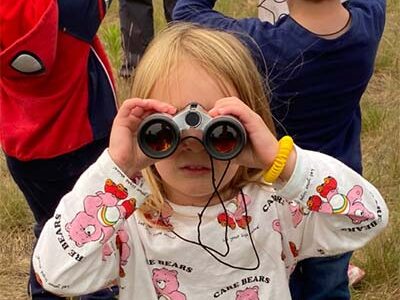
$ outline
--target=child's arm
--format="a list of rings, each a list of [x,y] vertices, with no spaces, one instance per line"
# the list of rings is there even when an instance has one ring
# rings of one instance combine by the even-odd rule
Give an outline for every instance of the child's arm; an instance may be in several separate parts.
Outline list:
[[[357,11],[362,15],[358,18],[365,20],[364,30],[366,35],[371,35],[375,36],[380,39],[383,33],[384,28],[385,24],[386,14],[386,0],[372,0],[368,1],[360,0],[348,0],[347,2],[348,6],[347,7],[352,10]]]
[[[92,292],[108,285],[115,284],[113,281],[118,278],[121,250],[121,264],[127,263],[127,259],[124,255],[122,247],[134,244],[132,240],[138,239],[129,230],[125,230],[121,227],[127,218],[133,213],[134,209],[142,204],[147,193],[141,186],[133,183],[129,178],[133,178],[137,172],[152,164],[153,160],[146,158],[140,151],[137,144],[136,131],[142,119],[151,113],[156,112],[174,114],[176,109],[171,105],[154,100],[133,98],[124,101],[119,110],[113,124],[110,140],[110,147],[101,156],[79,179],[71,192],[64,196],[57,208],[55,214],[46,224],[42,231],[33,255],[33,264],[37,277],[46,289],[56,294],[71,295],[79,295]]]
[[[275,61],[274,57],[287,47],[288,40],[297,38],[296,33],[286,26],[275,26],[268,22],[264,22],[256,18],[251,18],[235,19],[227,16],[213,9],[217,0],[178,0],[174,9],[173,19],[177,21],[183,21],[196,23],[207,27],[229,31],[237,34],[248,46],[256,60],[259,60],[259,66],[264,69],[264,60],[260,57],[268,54],[269,60]],[[346,5],[351,12],[357,27],[365,29],[361,40],[371,37],[379,39],[382,33],[385,20],[385,0],[373,0],[369,1],[361,0],[350,0]]]
[[[336,159],[321,153],[304,150],[296,148],[297,158],[294,172],[289,180],[277,193],[285,199],[299,203],[304,208],[303,212],[310,211],[297,220],[298,224],[283,225],[282,230],[288,241],[294,243],[298,252],[298,259],[317,256],[329,256],[354,250],[363,246],[379,233],[388,224],[388,209],[378,190],[361,176]],[[295,232],[301,230],[301,234]]]
[[[175,6],[173,14],[173,19],[177,21],[184,21],[196,23],[213,28],[222,29],[235,32],[240,32],[248,34],[257,41],[262,42],[266,42],[259,39],[263,37],[263,33],[267,29],[275,28],[274,26],[268,22],[261,21],[257,18],[247,18],[239,19],[231,18],[213,9],[213,8],[217,0],[178,0]],[[384,23],[385,15],[386,0],[375,0],[371,1],[359,0],[350,0],[348,3],[348,7],[352,7],[355,9],[360,9],[364,15],[363,19],[367,19],[375,23],[371,27],[379,26],[382,29]]]
[[[184,21],[196,23],[213,28],[226,30],[241,33],[245,33],[249,35],[258,42],[263,42],[263,34],[266,30],[274,27],[273,25],[267,22],[263,22],[256,18],[235,19],[228,17],[213,9],[216,1],[214,0],[178,0],[174,9],[173,15],[173,19],[179,21]]]
[[[310,210],[310,214],[299,215],[296,226],[291,225],[292,220],[282,219],[282,235],[288,237],[290,242],[296,244],[296,250],[300,246],[299,256],[303,258],[307,257],[324,255],[328,256],[353,250],[363,246],[383,229],[388,221],[388,211],[386,205],[379,192],[367,181],[357,173],[336,159],[321,153],[294,148],[289,154],[283,169],[279,176],[281,182],[276,181],[277,193],[288,201],[293,201]],[[281,147],[262,119],[238,98],[231,97],[219,99],[209,113],[213,117],[226,114],[233,115],[240,119],[247,131],[248,143],[241,153],[233,161],[234,163],[248,167],[269,170],[280,160],[279,164],[283,167],[283,153]],[[279,155],[280,159],[276,160]]]
[[[78,295],[95,291],[112,284],[119,276],[120,256],[121,246],[126,246],[116,241],[117,235],[127,237],[132,233],[121,227],[125,221],[133,212],[144,200],[146,193],[140,186],[136,185],[114,164],[106,150],[101,156],[80,178],[71,192],[64,196],[56,210],[55,214],[46,224],[41,234],[33,254],[33,265],[37,277],[45,289],[60,295]],[[132,240],[133,236],[129,236],[128,243]]]
[[[134,209],[142,203],[146,194],[144,190],[125,176],[113,162],[106,150],[100,157],[80,178],[71,192],[64,196],[56,210],[55,214],[46,224],[41,234],[33,254],[33,264],[37,277],[45,289],[57,294],[68,295],[79,295],[95,291],[110,284],[119,277],[120,253],[123,245],[116,243],[117,235],[127,236],[131,233],[121,227],[127,218],[133,213]],[[128,243],[132,240],[132,236],[129,237]]]

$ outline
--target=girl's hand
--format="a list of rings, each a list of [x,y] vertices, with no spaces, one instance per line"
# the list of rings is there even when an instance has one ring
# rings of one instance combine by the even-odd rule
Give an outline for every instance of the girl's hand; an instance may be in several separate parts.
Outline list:
[[[114,120],[111,132],[109,150],[110,157],[127,176],[131,177],[144,168],[154,163],[154,160],[144,155],[140,149],[137,142],[137,130],[143,119],[153,113],[165,113],[173,115],[176,111],[176,108],[167,103],[162,102],[157,100],[133,98],[124,101],[119,110]]]
[[[234,159],[235,163],[251,168],[255,168],[264,170],[268,170],[272,165],[279,151],[279,145],[277,140],[266,125],[262,118],[242,101],[235,97],[229,97],[227,98],[223,98],[217,101],[213,109],[209,111],[210,117],[216,117],[222,115],[232,115],[239,119],[245,128],[247,133],[248,140],[247,144],[240,154]],[[284,170],[280,177],[284,180],[288,180],[293,172],[296,158],[294,150],[289,157]]]

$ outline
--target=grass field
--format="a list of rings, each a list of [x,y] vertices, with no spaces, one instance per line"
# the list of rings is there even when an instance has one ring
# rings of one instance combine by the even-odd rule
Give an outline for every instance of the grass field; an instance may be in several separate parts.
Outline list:
[[[375,74],[362,100],[363,122],[362,137],[364,174],[383,194],[390,209],[390,223],[385,232],[363,249],[356,252],[353,258],[354,263],[366,270],[367,276],[359,285],[352,289],[353,299],[360,300],[400,300],[400,203],[399,199],[400,191],[400,55],[400,0],[388,0],[386,28],[377,59]],[[32,246],[32,217],[24,200],[9,175],[3,157],[0,153],[0,240],[4,242],[0,243],[0,299],[26,299],[26,285],[29,267],[29,259]],[[113,4],[100,30],[100,35],[105,44],[115,72],[119,68],[121,56],[117,2]],[[243,0],[239,1],[219,0],[218,8],[230,15],[238,17],[256,15],[256,0]],[[155,0],[155,13],[156,31],[164,26],[161,0]],[[129,95],[130,82],[117,80],[119,99],[123,99]]]

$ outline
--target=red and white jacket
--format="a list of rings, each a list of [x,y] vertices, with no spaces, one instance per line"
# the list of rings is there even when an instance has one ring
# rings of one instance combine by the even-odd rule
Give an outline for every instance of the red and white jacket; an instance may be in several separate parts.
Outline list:
[[[55,157],[75,150],[95,140],[106,137],[109,133],[117,108],[111,69],[105,53],[96,33],[108,7],[108,1],[98,0],[30,0],[2,0],[0,6],[0,140],[3,151],[8,155],[23,161]]]

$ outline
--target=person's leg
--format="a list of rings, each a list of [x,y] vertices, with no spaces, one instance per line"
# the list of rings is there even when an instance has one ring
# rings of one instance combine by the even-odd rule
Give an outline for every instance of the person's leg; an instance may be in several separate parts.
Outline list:
[[[7,166],[15,182],[24,195],[30,207],[35,219],[34,233],[36,238],[38,238],[43,227],[46,222],[53,214],[61,198],[70,191],[79,177],[99,156],[108,145],[108,137],[99,141],[94,142],[74,152],[51,159],[23,162],[11,157],[6,156]],[[33,269],[31,267],[28,290],[29,293],[33,299],[47,300],[54,299],[64,299],[48,292],[43,289],[36,279]],[[103,297],[98,298],[96,293],[92,296],[96,298],[87,298],[85,299],[114,299],[114,293],[110,291],[106,290],[98,293]]]
[[[124,50],[124,58],[120,72],[120,76],[125,77],[129,77],[131,73],[138,63],[145,49],[153,37],[154,36],[153,19],[153,9],[152,0],[120,0],[119,3],[120,4],[119,11],[121,32],[122,46]]]
[[[73,183],[77,178],[71,178],[71,179],[48,181],[41,179],[36,179],[34,175],[31,178],[29,174],[20,174],[10,166],[9,168],[10,172],[12,175],[19,188],[23,193],[32,211],[36,221],[34,228],[34,234],[36,238],[38,238],[46,221],[53,214],[60,198],[71,189],[68,186],[72,187]],[[35,300],[42,300],[65,299],[67,298],[57,296],[43,289],[37,280],[36,276],[31,263],[28,286],[28,294]],[[15,162],[11,163],[11,159],[7,157],[8,164],[15,164]]]
[[[300,262],[296,267],[290,278],[290,287],[292,298],[294,300],[346,300],[350,299],[347,270],[352,253],[351,252],[340,255],[331,257],[319,258],[311,258]]]
[[[171,22],[172,20],[172,16],[173,10],[177,1],[178,0],[165,0],[163,1],[164,13],[165,17],[167,22]]]

